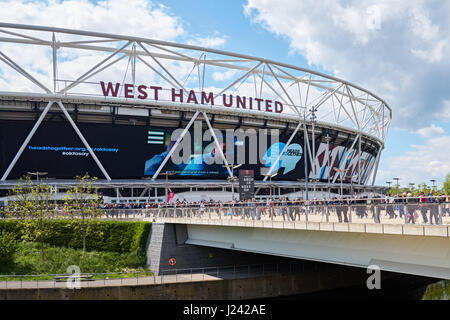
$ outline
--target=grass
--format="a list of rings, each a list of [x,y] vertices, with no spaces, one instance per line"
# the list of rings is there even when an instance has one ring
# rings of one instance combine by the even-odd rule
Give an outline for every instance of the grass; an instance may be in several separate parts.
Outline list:
[[[4,277],[7,275],[30,275],[22,280],[40,280],[53,279],[53,277],[43,277],[37,275],[60,274],[66,274],[68,266],[75,265],[80,268],[81,273],[104,273],[101,275],[94,275],[94,279],[134,277],[152,275],[152,273],[145,268],[146,263],[145,258],[145,254],[137,252],[129,253],[125,253],[98,251],[92,251],[83,253],[82,249],[77,249],[62,247],[45,247],[45,258],[42,262],[39,243],[22,242],[20,243],[12,261],[6,264],[0,265],[0,281],[20,280],[12,276]],[[110,273],[125,272],[124,274],[112,274]]]

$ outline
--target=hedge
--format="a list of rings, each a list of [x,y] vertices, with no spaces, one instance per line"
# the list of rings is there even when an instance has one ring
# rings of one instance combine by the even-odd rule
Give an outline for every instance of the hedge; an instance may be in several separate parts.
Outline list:
[[[150,229],[151,223],[138,221],[134,222],[126,221],[102,221],[100,220],[90,226],[91,232],[86,236],[87,251],[104,251],[124,253],[127,252],[136,252],[145,249],[147,239]],[[76,223],[72,220],[49,220],[50,226],[50,231],[44,242],[52,246],[62,246],[77,249],[82,249],[82,245],[83,239],[82,234],[78,229]],[[3,230],[15,234],[17,240],[21,240],[23,236],[24,230],[21,220],[10,219],[6,220],[0,220],[0,232]]]

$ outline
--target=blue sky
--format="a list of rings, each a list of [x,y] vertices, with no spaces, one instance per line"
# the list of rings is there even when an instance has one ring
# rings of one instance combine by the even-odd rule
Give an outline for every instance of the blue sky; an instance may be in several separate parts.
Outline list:
[[[450,63],[450,21],[450,2],[446,0],[427,1],[387,0],[305,0],[301,1],[237,0],[230,1],[182,0],[154,1],[146,0],[124,1],[117,0],[93,1],[84,0],[48,1],[0,0],[0,21],[83,29],[140,36],[184,43],[207,44],[219,49],[257,56],[315,70],[347,80],[368,89],[384,99],[393,110],[393,118],[380,165],[376,183],[384,185],[394,177],[400,177],[403,185],[413,182],[417,184],[434,179],[441,185],[446,174],[450,173]]]
[[[260,23],[255,22],[244,13],[244,7],[248,1],[190,1],[188,5],[183,0],[159,1],[168,8],[170,12],[182,19],[186,33],[205,36],[205,29],[210,34],[223,37],[227,40],[221,49],[233,51],[270,59],[308,68],[334,75],[333,68],[318,64],[308,64],[308,58],[292,48],[289,38],[284,35],[271,32]],[[430,179],[436,179],[441,184],[446,173],[442,171],[442,176],[422,174],[412,177],[407,177],[402,170],[389,170],[389,161],[393,158],[400,157],[409,152],[416,150],[413,145],[424,145],[428,139],[414,131],[425,127],[418,123],[417,127],[403,128],[392,126],[389,132],[379,169],[380,173],[376,183],[383,184],[395,177],[403,178],[400,183],[405,185],[412,181],[417,184],[424,182],[431,184]],[[446,135],[450,133],[450,121],[433,121],[432,124],[443,129]],[[404,158],[404,170],[408,170],[408,162],[414,161],[414,158]],[[393,109],[394,118],[402,116],[397,114],[396,106],[387,101]],[[374,92],[380,95],[382,93]]]
[[[248,1],[190,1],[186,7],[186,1],[178,0],[159,2],[169,7],[169,10],[185,22],[184,26],[188,33],[205,35],[205,30],[226,38],[223,50],[232,51],[254,55],[312,69],[334,75],[333,68],[315,63],[309,64],[307,58],[291,46],[291,41],[287,35],[279,34],[270,31],[260,23],[254,21],[244,13],[244,7]],[[450,135],[450,122],[433,120],[428,123],[422,123],[418,121],[417,125],[412,124],[406,128],[394,125],[390,129],[379,167],[379,174],[376,183],[385,185],[387,181],[393,181],[392,178],[397,177],[401,178],[400,184],[406,185],[411,182],[431,184],[430,179],[435,179],[441,184],[447,172],[441,172],[441,176],[426,173],[425,169],[416,175],[406,175],[410,162],[414,162],[414,154],[401,160],[403,155],[416,150],[413,145],[423,145],[427,143],[428,135],[416,133],[418,129],[425,128],[428,124],[441,128],[446,135]],[[394,158],[404,164],[402,168],[390,170],[389,161]],[[402,117],[396,105],[386,99],[388,104],[392,107],[394,119]],[[434,90],[446,90],[442,87]],[[382,93],[374,92],[382,97]],[[450,90],[450,85],[445,89]],[[433,152],[439,153],[440,149]]]

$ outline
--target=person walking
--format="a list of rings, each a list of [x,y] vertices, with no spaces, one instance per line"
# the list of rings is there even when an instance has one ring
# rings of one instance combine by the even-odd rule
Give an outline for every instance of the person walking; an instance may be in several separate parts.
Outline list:
[[[399,215],[401,219],[404,215],[406,220],[406,201],[407,193],[405,192],[404,191],[399,200]]]
[[[344,210],[343,209],[344,204],[341,197],[340,199],[336,199],[335,203],[336,205],[336,215],[337,213],[339,223],[342,223],[342,214]]]
[[[374,217],[374,206],[373,201],[374,195],[372,192],[367,199],[367,211],[371,213],[372,213],[372,217]]]
[[[434,196],[434,191],[433,191],[427,194],[427,199],[430,212],[430,220],[429,218],[430,224],[433,224],[433,217],[436,225],[440,224],[439,220],[439,212],[438,214],[439,207],[438,209],[439,204],[437,200]]]
[[[255,218],[255,209],[256,203],[252,200],[254,199],[249,199],[247,203],[248,208],[249,218],[251,218],[253,221]]]
[[[423,219],[423,223],[428,223],[427,212],[428,206],[427,201],[428,203],[428,200],[424,193],[425,192],[420,192],[419,203],[420,211]]]
[[[294,202],[294,222],[297,218],[298,215],[298,219],[300,222],[300,209],[301,201],[297,198]]]
[[[385,199],[386,203],[386,212],[389,216],[389,219],[392,219],[397,217],[394,210],[394,197],[392,197],[390,193],[388,193]]]
[[[379,224],[381,222],[380,219],[380,207],[375,198],[375,196],[372,192],[371,197],[371,204],[373,215],[374,222]]]
[[[415,211],[415,202],[416,202],[411,193],[409,193],[408,192],[406,202],[407,200],[407,223],[410,223],[415,224],[415,215],[414,217]]]

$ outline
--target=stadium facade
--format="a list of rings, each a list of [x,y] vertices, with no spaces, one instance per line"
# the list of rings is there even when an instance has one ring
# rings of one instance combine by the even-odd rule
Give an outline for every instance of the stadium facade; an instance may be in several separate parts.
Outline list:
[[[382,191],[383,187],[374,185],[379,162],[392,116],[391,108],[379,97],[367,90],[343,80],[314,71],[270,60],[218,50],[142,38],[66,29],[0,23],[0,76],[6,90],[0,89],[0,187],[4,192],[16,184],[18,179],[29,172],[46,172],[45,181],[60,190],[75,184],[74,177],[86,173],[99,178],[97,185],[105,195],[164,199],[169,188],[176,193],[191,191],[228,193],[235,188],[239,169],[253,170],[257,197],[263,197],[269,194],[306,196],[306,191],[336,192],[342,188],[346,193],[376,191]]]

